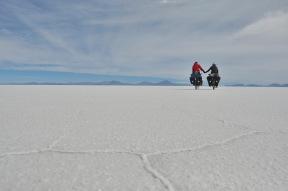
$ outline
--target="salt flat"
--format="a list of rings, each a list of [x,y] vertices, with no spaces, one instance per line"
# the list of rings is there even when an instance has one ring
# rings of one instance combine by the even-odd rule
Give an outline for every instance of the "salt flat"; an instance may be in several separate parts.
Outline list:
[[[22,191],[39,190],[67,191],[76,190],[116,191],[139,190],[201,191],[216,190],[286,191],[288,187],[288,101],[288,88],[233,88],[223,87],[213,91],[205,87],[198,91],[189,86],[183,87],[96,86],[0,86],[0,190]]]

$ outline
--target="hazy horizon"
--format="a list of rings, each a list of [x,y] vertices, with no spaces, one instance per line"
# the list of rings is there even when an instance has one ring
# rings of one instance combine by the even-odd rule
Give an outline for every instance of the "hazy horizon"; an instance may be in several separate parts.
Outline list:
[[[123,84],[145,85],[154,84],[164,85],[173,84],[177,85],[190,84],[187,76],[187,79],[182,80],[170,78],[164,78],[144,76],[132,76],[110,75],[98,75],[86,73],[61,72],[39,71],[26,71],[4,70],[0,70],[0,85],[27,84],[64,84],[84,84],[82,85],[97,84],[101,85],[105,84],[109,85],[118,84],[118,85]],[[284,86],[286,87],[288,83],[269,82],[265,83],[255,83],[231,82],[221,79],[221,85],[228,86],[280,86]],[[207,73],[202,75],[204,81],[203,85],[207,85],[206,79]]]

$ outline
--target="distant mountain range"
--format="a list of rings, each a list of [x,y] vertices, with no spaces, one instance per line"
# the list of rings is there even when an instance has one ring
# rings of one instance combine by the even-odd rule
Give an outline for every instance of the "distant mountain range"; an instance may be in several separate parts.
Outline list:
[[[0,85],[121,85],[140,86],[183,86],[188,84],[180,83],[173,83],[167,80],[162,80],[164,81],[154,82],[148,82],[144,81],[136,83],[132,83],[117,81],[110,81],[92,82],[66,82],[62,83],[54,82],[26,82],[20,83],[22,82],[10,83],[0,83]]]
[[[230,84],[225,86],[240,87],[288,87],[288,84],[282,84],[274,83],[265,85],[253,84],[244,84],[238,83],[240,84]]]
[[[177,83],[179,81],[171,78],[167,78],[144,76],[134,76],[116,75],[94,74],[81,73],[65,72],[43,71],[30,71],[8,70],[0,70],[0,84],[83,84],[106,85],[118,85],[129,84],[142,83],[146,84],[153,83],[164,83],[162,84],[168,83],[168,81]]]
[[[81,73],[65,72],[43,71],[30,71],[8,70],[0,70],[0,85],[63,85],[129,85],[134,86],[138,85],[143,86],[186,86],[190,84],[189,80],[186,81],[182,80],[182,81],[170,78],[165,78],[141,76],[130,76],[112,75],[90,74]],[[252,84],[234,83],[230,84],[223,82],[221,84],[222,86],[245,87],[288,87],[287,83],[285,84],[273,83],[266,85]],[[203,85],[206,85],[205,81]]]
[[[133,86],[186,86],[190,84],[188,83],[179,83],[171,82],[167,80],[165,80],[157,82],[147,82],[145,81],[133,83],[124,82],[113,80],[111,81],[89,82],[65,82],[61,83],[55,82],[25,82],[21,83],[17,82],[11,83],[0,83],[0,85],[113,85],[118,86],[122,85]],[[288,84],[282,84],[274,83],[272,84],[267,85],[249,84],[233,84],[225,85],[225,84],[222,86],[235,87],[288,87]]]

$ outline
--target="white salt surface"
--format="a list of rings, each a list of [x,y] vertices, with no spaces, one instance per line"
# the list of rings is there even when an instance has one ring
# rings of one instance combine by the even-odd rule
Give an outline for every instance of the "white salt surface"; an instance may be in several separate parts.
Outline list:
[[[64,191],[79,190],[108,191],[149,191],[173,190],[178,191],[198,191],[217,190],[286,191],[288,187],[288,88],[220,88],[215,91],[205,88],[196,92],[192,87],[157,87],[101,86],[0,86],[0,190],[18,191],[43,190]]]

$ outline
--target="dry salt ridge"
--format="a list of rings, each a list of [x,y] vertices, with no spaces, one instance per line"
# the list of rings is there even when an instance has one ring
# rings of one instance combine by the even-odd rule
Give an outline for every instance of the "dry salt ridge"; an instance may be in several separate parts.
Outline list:
[[[288,187],[288,101],[288,88],[240,88],[222,87],[214,91],[205,87],[197,91],[188,86],[184,87],[89,86],[0,86],[0,190],[19,191],[43,190],[60,191],[82,190],[95,191],[203,191],[211,190],[216,191],[234,190],[253,191],[286,191]]]

